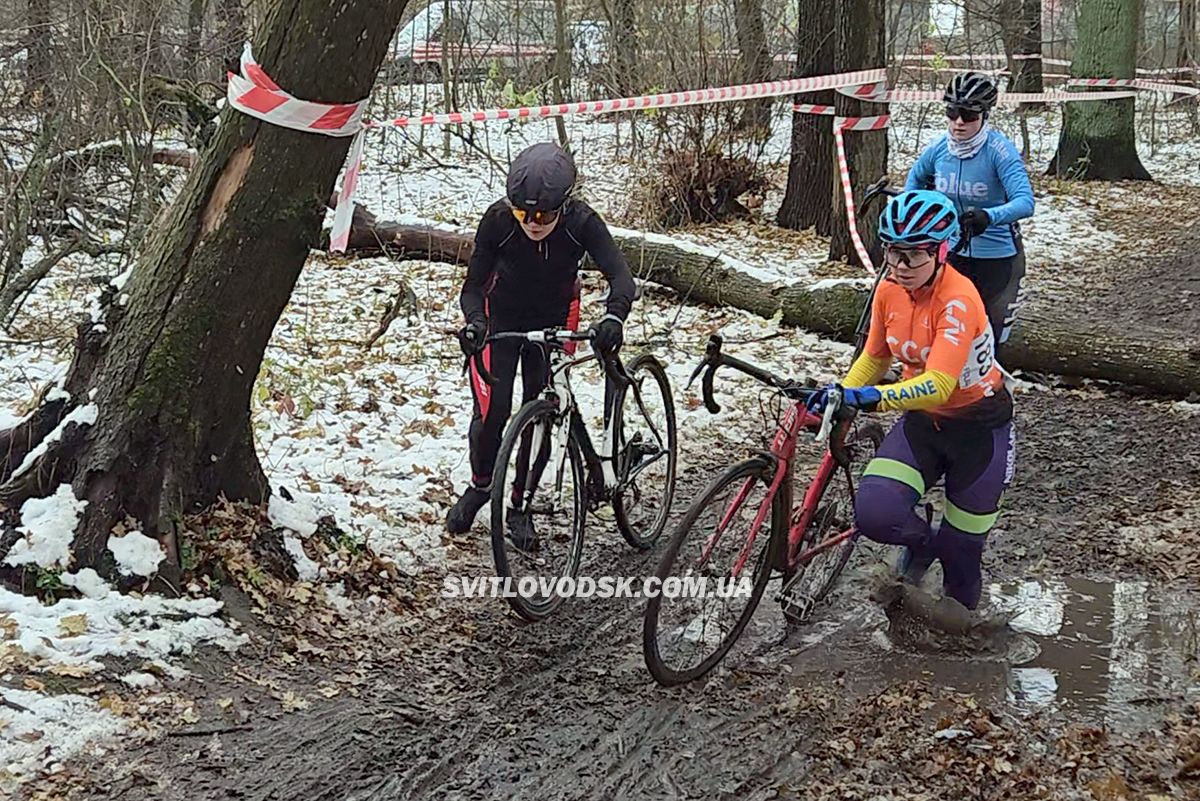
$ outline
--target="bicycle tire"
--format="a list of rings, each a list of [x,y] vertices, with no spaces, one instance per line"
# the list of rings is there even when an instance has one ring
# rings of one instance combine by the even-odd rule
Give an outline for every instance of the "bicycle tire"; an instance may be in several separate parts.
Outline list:
[[[855,482],[858,477],[852,474],[852,469],[844,467],[835,472],[821,489],[818,503],[825,499],[829,486],[842,480],[846,482],[848,500],[845,512],[848,516],[848,520],[829,525],[834,521],[823,521],[821,512],[830,508],[827,504],[819,507],[819,511],[803,536],[800,547],[801,551],[816,546],[828,536],[840,533],[843,524],[852,524],[856,489]],[[815,589],[805,593],[813,604],[824,600],[832,590],[846,567],[855,547],[855,539],[853,535],[836,548],[832,555],[832,561],[826,564],[826,573],[818,583]],[[865,441],[869,449],[869,457],[863,463],[864,467],[882,443],[885,433],[878,423],[870,422],[856,428],[847,438],[847,445],[854,448],[860,441]],[[801,580],[809,565],[800,565],[797,573],[788,579],[788,585]]]
[[[612,504],[618,529],[628,544],[639,550],[646,550],[652,547],[661,535],[669,519],[675,489],[677,458],[677,436],[675,412],[669,379],[661,362],[650,354],[641,354],[627,367],[627,373],[634,382],[642,375],[650,377],[658,386],[664,402],[666,422],[667,477],[659,514],[648,531],[639,532],[630,519],[625,493],[614,493]],[[626,400],[635,397],[629,388],[623,388],[615,404],[613,424],[618,445],[624,447],[624,429],[626,418]],[[623,465],[617,476],[622,481]]]
[[[492,486],[491,503],[491,536],[493,556],[498,577],[505,579],[513,578],[508,548],[513,547],[506,536],[505,511],[508,472],[513,449],[518,446],[523,430],[541,421],[548,425],[552,432],[560,414],[556,403],[542,397],[526,403],[508,425],[498,452]],[[586,528],[586,494],[583,461],[579,446],[573,435],[568,434],[566,456],[572,473],[574,492],[574,520],[569,552],[562,578],[577,578],[581,567],[584,536]],[[552,594],[543,604],[515,592],[507,594],[505,599],[516,613],[525,620],[535,622],[550,616],[564,601],[565,597]]]
[[[643,637],[644,660],[651,675],[661,686],[675,686],[693,681],[705,675],[717,665],[734,645],[756,610],[771,578],[775,551],[785,540],[788,517],[785,494],[778,491],[772,500],[769,528],[765,533],[769,535],[766,549],[759,557],[751,596],[733,627],[714,651],[692,668],[677,670],[667,665],[660,651],[657,637],[663,597],[660,593],[649,600],[644,614]],[[670,575],[682,547],[704,509],[730,484],[756,478],[769,487],[772,476],[772,466],[765,458],[750,458],[727,468],[692,504],[673,534],[655,575],[660,582]]]

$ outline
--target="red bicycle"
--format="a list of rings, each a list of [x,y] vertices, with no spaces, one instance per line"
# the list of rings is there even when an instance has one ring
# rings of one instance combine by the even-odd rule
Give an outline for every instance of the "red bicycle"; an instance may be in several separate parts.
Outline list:
[[[712,335],[691,382],[703,371],[703,400],[710,413],[721,411],[713,396],[714,375],[721,366],[738,370],[777,390],[789,400],[769,449],[725,469],[692,504],[674,532],[655,574],[660,583],[678,575],[677,586],[692,586],[693,592],[670,597],[661,592],[649,600],[644,616],[644,656],[649,671],[658,683],[668,686],[690,682],[708,673],[732,648],[750,620],[774,574],[779,573],[783,583],[777,598],[790,624],[806,621],[817,604],[830,593],[856,546],[853,515],[856,480],[883,440],[883,429],[876,423],[856,425],[856,409],[842,406],[836,392],[820,418],[808,412],[805,403],[819,388],[787,380],[721,352],[722,338]],[[793,511],[793,463],[800,433],[815,430],[816,441],[829,443],[800,505]],[[679,645],[685,656],[677,661],[667,645]],[[746,587],[748,575],[753,577],[748,592],[737,591]]]

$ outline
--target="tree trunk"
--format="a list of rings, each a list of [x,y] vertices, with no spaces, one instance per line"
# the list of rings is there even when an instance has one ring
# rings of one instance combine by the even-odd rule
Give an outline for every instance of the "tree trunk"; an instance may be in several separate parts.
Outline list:
[[[1064,122],[1057,151],[1047,171],[1055,176],[1086,180],[1152,179],[1140,160],[1136,148],[1134,99],[1065,103]],[[1077,39],[1070,72],[1075,77],[1135,78],[1138,21],[1141,16],[1140,0],[1090,0],[1080,7]]]
[[[51,12],[49,0],[27,0],[26,11],[27,30],[25,43],[27,52],[23,101],[35,107],[45,108],[53,105],[54,101],[49,79],[53,70],[54,61]]]
[[[765,32],[762,0],[734,0],[734,13],[735,29],[742,67],[742,75],[744,83],[757,83],[769,80],[772,63],[772,59]],[[744,128],[763,129],[769,126],[773,101],[769,99],[747,102],[741,123]]]
[[[1023,93],[1039,93],[1043,91],[1042,32],[1042,0],[1017,0],[1017,22],[1012,50],[1015,55],[1036,56],[1036,58],[1017,59],[1013,70],[1012,91]],[[1021,108],[1028,108],[1030,104],[1024,104]]]
[[[837,15],[835,72],[844,72],[885,66],[885,3],[881,0],[842,0]],[[865,187],[887,172],[888,135],[886,130],[862,132],[846,131],[844,135],[850,174],[853,179]],[[831,260],[845,259],[852,261],[856,259],[845,214],[845,207],[840,179],[836,179],[832,194],[833,219],[829,254]],[[834,106],[839,116],[848,117],[872,116],[887,113],[887,106],[862,102],[837,93]],[[864,243],[874,243],[878,222],[876,215],[867,215],[858,222]]]
[[[1200,391],[1200,338],[1182,339],[1178,333],[1139,332],[1135,338],[1125,329],[1074,319],[1068,321],[1049,318],[1035,311],[1025,311],[1004,352],[1006,368],[1123,382],[1182,397]],[[675,290],[689,302],[734,307],[771,319],[780,312],[784,323],[851,341],[869,292],[865,286],[842,283],[815,289],[810,286],[771,284],[725,266],[719,253],[616,231],[613,237],[630,263],[634,274]],[[377,221],[363,209],[354,226],[361,231],[362,255],[386,254],[397,258],[435,259],[466,265],[474,249],[471,233]],[[386,250],[379,248],[379,242],[387,242]],[[357,237],[351,236],[352,251]]]
[[[247,39],[249,30],[244,0],[217,0],[217,22],[214,32],[214,43],[221,62],[213,80],[220,78],[226,70],[237,72],[243,42]]]
[[[619,96],[631,96],[637,93],[638,80],[637,75],[636,0],[613,0],[612,5],[613,12],[610,27],[611,40],[613,44],[612,51],[611,69],[614,73],[613,78],[613,86]]]
[[[188,63],[188,73],[193,81],[203,80],[206,74],[202,60],[203,23],[206,6],[206,0],[189,0],[188,12],[186,52]]]
[[[835,186],[834,147],[831,119],[827,116],[793,113],[791,147],[786,193],[777,216],[777,225],[794,230],[804,230],[812,226],[821,237],[832,234],[832,205],[830,201]],[[829,74],[834,71],[835,28],[835,4],[824,0],[799,0],[799,23],[797,27],[796,76],[801,77]],[[833,91],[826,91],[821,93],[796,96],[796,103],[833,105]]]
[[[255,453],[249,413],[251,392],[268,342],[319,231],[330,190],[344,160],[351,140],[293,131],[263,123],[226,108],[214,139],[190,174],[177,200],[157,220],[117,304],[107,305],[102,325],[85,324],[66,382],[71,408],[96,414],[92,425],[71,425],[25,473],[13,479],[15,459],[4,462],[0,499],[13,510],[30,497],[49,495],[63,482],[71,482],[76,496],[89,502],[74,541],[75,565],[112,573],[107,541],[114,524],[132,517],[143,532],[172,539],[180,516],[224,497],[259,502],[270,492]],[[255,52],[266,71],[295,96],[328,102],[357,100],[369,92],[406,1],[278,0],[260,31]],[[10,441],[27,441],[28,431],[6,433]]]
[[[1196,41],[1196,0],[1179,0],[1179,35],[1176,65],[1182,69],[1179,80],[1195,83],[1197,78],[1194,66],[1197,54]]]
[[[566,0],[555,0],[555,49],[553,91],[553,101],[557,104],[563,103],[565,98],[564,92],[570,89],[571,83],[570,45],[567,34],[567,15]],[[562,147],[569,150],[569,140],[564,118],[558,115],[555,119],[556,129]]]

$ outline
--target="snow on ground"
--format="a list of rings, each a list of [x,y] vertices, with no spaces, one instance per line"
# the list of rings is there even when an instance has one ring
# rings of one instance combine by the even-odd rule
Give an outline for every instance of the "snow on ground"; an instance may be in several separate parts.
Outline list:
[[[455,337],[462,267],[422,262],[350,261],[316,256],[305,269],[266,354],[251,405],[259,453],[276,496],[268,513],[275,524],[304,536],[325,513],[409,572],[442,565],[451,555],[441,531],[445,509],[470,478],[465,437],[472,406]],[[728,352],[788,376],[823,382],[837,378],[849,364],[849,347],[734,310],[686,307],[651,291],[638,302],[627,326],[628,356],[646,347],[665,361],[675,395],[682,465],[707,464],[710,454],[759,447],[773,427],[771,395],[746,378],[722,372],[716,384],[723,412],[712,416],[701,406],[698,388],[683,389],[711,331],[724,334]],[[146,659],[160,673],[178,670],[170,662],[204,644],[236,648],[242,637],[216,618],[220,606],[210,601],[171,601],[117,594],[89,570],[46,577],[77,589],[85,597],[44,606],[31,599],[0,593],[0,677],[18,665],[52,674],[86,676],[119,669],[104,662],[118,656]],[[371,133],[359,200],[382,218],[436,220],[450,227],[471,229],[484,209],[503,193],[504,166],[524,144],[556,138],[554,122],[478,126],[476,141],[498,164],[454,138],[446,155],[440,131]],[[1166,141],[1142,148],[1145,162],[1166,187],[1061,185],[1039,178],[1038,216],[1024,225],[1034,283],[1049,287],[1073,265],[1128,243],[1140,220],[1184,199],[1199,182],[1193,145],[1180,139],[1181,114],[1172,126],[1160,108],[1155,129]],[[0,424],[14,423],[30,411],[39,392],[61,381],[71,354],[71,312],[87,311],[95,295],[89,276],[122,272],[119,262],[75,256],[66,261],[27,300],[12,336],[29,344],[0,343]],[[671,233],[762,280],[787,283],[838,281],[855,271],[823,272],[826,243],[812,234],[782,231],[769,224],[783,194],[790,120],[781,113],[761,156],[775,185],[752,220]],[[21,709],[0,705],[0,770],[23,775],[62,759],[89,739],[111,737],[125,723],[85,695],[12,688],[2,678],[4,698]],[[643,223],[625,219],[637,184],[655,181],[655,161],[644,143],[631,149],[628,118],[567,119],[583,174],[583,193],[605,216],[643,230]],[[938,109],[900,109],[892,132],[893,178],[900,178],[919,147],[941,132]],[[120,563],[141,574],[162,554],[155,541],[128,533],[109,542]],[[590,426],[599,425],[603,377],[592,363],[576,368],[574,383]],[[416,310],[399,316],[373,348],[362,348],[403,280],[417,299]],[[1057,142],[1058,111],[1029,120],[1035,168],[1043,165]],[[602,315],[600,278],[588,274],[584,304],[584,324]],[[305,580],[321,580],[321,567],[306,558],[296,536],[283,538]],[[153,672],[124,665],[115,676],[130,687],[146,689]],[[1013,116],[1002,111],[995,122],[1019,143]],[[1194,404],[1177,404],[1182,413],[1195,413]]]
[[[222,605],[213,599],[169,599],[153,596],[141,597],[114,592],[91,570],[63,577],[63,584],[77,586],[87,597],[44,604],[36,598],[0,591],[0,700],[0,791],[36,775],[39,771],[50,770],[91,741],[103,741],[130,728],[128,722],[80,692],[64,690],[64,682],[74,679],[99,680],[125,671],[110,664],[112,659],[140,659],[143,666],[165,674],[182,675],[176,663],[204,645],[233,650],[247,641],[216,616]],[[21,690],[13,686],[13,672],[44,674],[45,680],[26,677]],[[148,687],[146,678],[124,676],[131,687]]]

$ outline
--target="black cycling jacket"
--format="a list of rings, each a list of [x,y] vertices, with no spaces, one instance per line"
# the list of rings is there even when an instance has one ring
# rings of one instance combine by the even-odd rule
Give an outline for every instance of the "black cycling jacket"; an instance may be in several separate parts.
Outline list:
[[[578,200],[570,201],[553,231],[543,240],[535,242],[525,235],[504,199],[493,204],[485,213],[476,232],[474,252],[470,260],[460,302],[466,321],[489,319],[492,331],[511,330],[534,330],[563,324],[575,290],[575,284],[584,254],[590,255],[608,281],[607,313],[624,321],[630,311],[636,290],[629,266],[601,217],[587,204]]]

